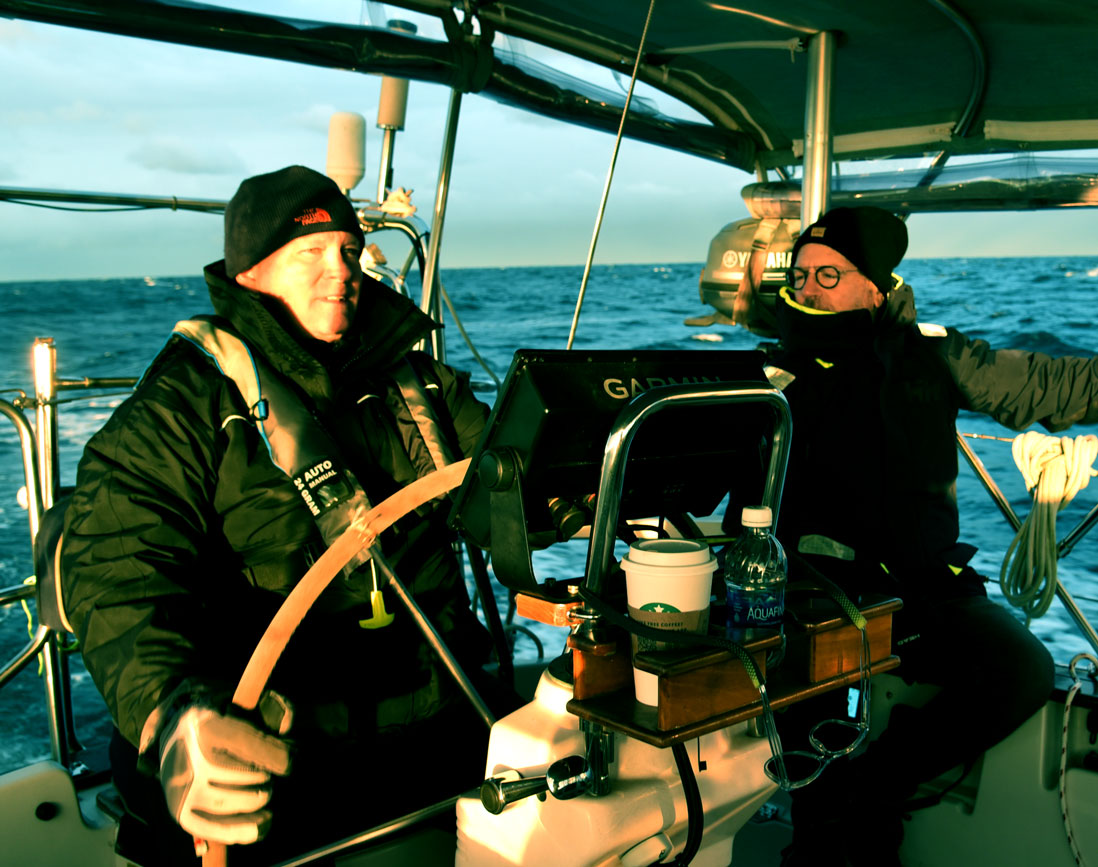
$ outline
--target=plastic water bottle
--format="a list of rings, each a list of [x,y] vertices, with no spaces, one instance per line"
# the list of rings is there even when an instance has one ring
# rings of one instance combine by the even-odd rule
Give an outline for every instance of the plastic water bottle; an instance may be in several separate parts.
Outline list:
[[[741,521],[743,530],[726,555],[724,577],[727,596],[728,637],[738,643],[781,633],[787,578],[787,559],[782,546],[770,531],[772,520],[771,508],[764,506],[750,506],[743,509]]]

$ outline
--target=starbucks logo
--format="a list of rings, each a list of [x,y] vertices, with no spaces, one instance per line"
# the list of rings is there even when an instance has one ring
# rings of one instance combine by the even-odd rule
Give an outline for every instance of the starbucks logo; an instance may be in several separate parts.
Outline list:
[[[681,613],[677,608],[666,603],[658,602],[652,602],[641,606],[640,611],[658,613],[658,614],[667,613]]]

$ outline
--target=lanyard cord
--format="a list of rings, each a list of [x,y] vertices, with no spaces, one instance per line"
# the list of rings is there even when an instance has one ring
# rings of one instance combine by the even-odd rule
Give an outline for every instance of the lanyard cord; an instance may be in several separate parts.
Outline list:
[[[628,113],[654,7],[656,0],[650,0],[648,11],[638,48],[631,78],[616,137],[600,203],[586,261],[566,349],[571,349],[574,341],[595,251],[607,202],[617,157],[619,151],[625,123]]]

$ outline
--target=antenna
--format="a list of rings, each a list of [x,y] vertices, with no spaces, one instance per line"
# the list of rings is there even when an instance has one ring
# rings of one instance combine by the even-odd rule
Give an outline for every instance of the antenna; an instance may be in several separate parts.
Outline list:
[[[365,175],[365,119],[362,115],[351,112],[336,112],[330,118],[326,170],[327,175],[334,180],[347,196]]]
[[[392,162],[396,131],[403,130],[405,121],[409,83],[407,79],[385,76],[382,80],[379,98],[377,128],[384,130],[381,161],[378,179],[377,203],[384,202],[387,190],[392,188]],[[403,33],[415,34],[417,29],[414,23],[394,19],[388,22],[388,28]]]

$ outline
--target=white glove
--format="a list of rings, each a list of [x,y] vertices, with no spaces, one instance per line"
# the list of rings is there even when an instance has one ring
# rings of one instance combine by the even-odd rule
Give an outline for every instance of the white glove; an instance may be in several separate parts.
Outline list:
[[[271,796],[271,774],[285,775],[290,769],[290,746],[283,738],[266,733],[244,719],[224,715],[203,705],[192,705],[182,709],[160,737],[160,777],[169,810],[181,827],[197,838],[227,844],[247,844],[259,840],[270,827],[271,811],[264,809]],[[275,693],[264,694],[265,703],[278,702],[285,711],[282,715],[263,713],[279,736],[288,732],[291,713],[285,702]]]

